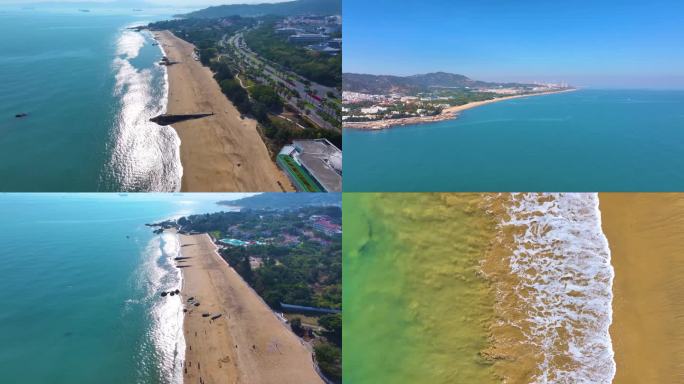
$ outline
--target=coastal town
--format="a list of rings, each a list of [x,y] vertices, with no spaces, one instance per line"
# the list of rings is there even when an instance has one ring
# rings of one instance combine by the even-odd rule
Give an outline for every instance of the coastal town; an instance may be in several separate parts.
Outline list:
[[[345,90],[342,95],[343,113],[342,121],[345,128],[371,129],[380,129],[394,126],[435,122],[455,118],[460,111],[496,101],[572,90],[568,83],[545,83],[523,84],[508,83],[504,84],[479,82],[467,80],[459,84],[440,83],[401,85],[401,78],[397,78],[396,82],[373,88],[357,88],[354,82],[345,83]],[[383,91],[383,93],[373,93],[368,90]],[[354,74],[345,74],[347,78],[354,77]],[[360,75],[366,77],[371,77],[371,75]],[[449,74],[434,74],[444,76]]]

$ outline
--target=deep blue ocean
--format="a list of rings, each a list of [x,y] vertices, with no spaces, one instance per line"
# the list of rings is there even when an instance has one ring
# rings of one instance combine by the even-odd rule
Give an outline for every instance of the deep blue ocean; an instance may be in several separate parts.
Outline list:
[[[32,384],[112,383],[181,383],[182,377],[179,364],[185,349],[182,333],[182,309],[179,297],[160,298],[160,291],[180,288],[180,276],[172,261],[179,249],[176,237],[169,234],[158,236],[143,224],[179,216],[230,209],[217,206],[214,202],[242,197],[238,195],[194,194],[131,194],[0,194],[0,229],[2,245],[0,249],[0,291],[3,297],[3,308],[0,314],[0,382]]]
[[[458,119],[437,123],[393,128],[380,131],[344,130],[345,162],[344,191],[684,191],[684,91],[614,90],[587,90],[503,101],[464,111]]]
[[[53,191],[57,192],[132,191],[174,191],[179,189],[182,172],[178,150],[180,142],[172,128],[159,126],[147,120],[166,109],[167,85],[165,68],[156,64],[163,54],[148,33],[130,31],[125,28],[171,17],[173,10],[135,12],[131,9],[94,9],[87,13],[78,11],[75,6],[47,10],[43,7],[33,9],[0,8],[0,97],[0,191]],[[17,119],[15,114],[27,113],[28,117]]]

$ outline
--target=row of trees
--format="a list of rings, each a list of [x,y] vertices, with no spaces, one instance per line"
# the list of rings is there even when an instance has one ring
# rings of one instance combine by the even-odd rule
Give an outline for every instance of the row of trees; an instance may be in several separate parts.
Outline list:
[[[276,35],[274,31],[274,23],[265,23],[261,27],[251,31],[244,36],[248,46],[260,55],[273,62],[277,63],[294,72],[306,78],[330,87],[341,87],[342,79],[342,55],[330,55],[309,50],[289,43],[281,36]]]
[[[254,116],[260,124],[262,131],[268,142],[271,152],[276,153],[285,145],[297,139],[312,139],[325,138],[329,140],[339,148],[342,148],[342,137],[340,132],[323,129],[311,125],[306,129],[302,129],[287,121],[272,116],[282,112],[284,104],[281,98],[270,85],[255,85],[249,88],[249,94],[235,77],[235,73],[226,59],[212,61],[209,66],[215,74],[215,78],[219,83],[223,92],[242,114]]]

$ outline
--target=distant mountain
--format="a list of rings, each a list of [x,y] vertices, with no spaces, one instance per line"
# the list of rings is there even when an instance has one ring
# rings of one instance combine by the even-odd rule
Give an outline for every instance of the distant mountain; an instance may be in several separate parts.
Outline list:
[[[437,88],[452,88],[506,86],[523,86],[527,84],[507,83],[495,83],[473,80],[463,75],[440,72],[431,73],[408,76],[374,75],[349,73],[343,73],[343,90],[345,91],[375,94],[383,94],[396,93],[408,95],[426,91]]]
[[[264,193],[261,194],[233,201],[222,201],[218,202],[219,205],[236,206],[254,209],[263,209],[267,208],[274,209],[292,209],[307,206],[341,206],[341,193]]]
[[[341,14],[341,0],[297,0],[288,2],[274,3],[252,4],[239,4],[215,6],[178,16],[186,18],[210,18],[223,17],[237,15],[245,17],[261,16],[266,15],[288,16],[307,15],[332,15]]]

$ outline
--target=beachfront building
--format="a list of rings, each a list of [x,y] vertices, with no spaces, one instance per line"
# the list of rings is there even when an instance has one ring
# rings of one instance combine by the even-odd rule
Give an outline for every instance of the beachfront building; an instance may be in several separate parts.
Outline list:
[[[305,33],[303,34],[296,34],[288,37],[288,42],[295,44],[308,44],[327,42],[330,38],[328,35],[315,33]]]
[[[303,32],[303,30],[297,28],[289,27],[285,27],[281,28],[276,28],[275,31],[276,34],[289,36],[298,34]]]
[[[298,191],[309,192],[340,192],[342,187],[342,151],[325,139],[316,139],[314,140],[296,140],[290,145],[283,147],[278,156],[276,162],[284,171]]]
[[[331,221],[329,217],[323,216],[313,216],[309,219],[311,219],[313,228],[327,235],[327,236],[331,236],[338,235],[342,233],[342,227],[338,224]]]

